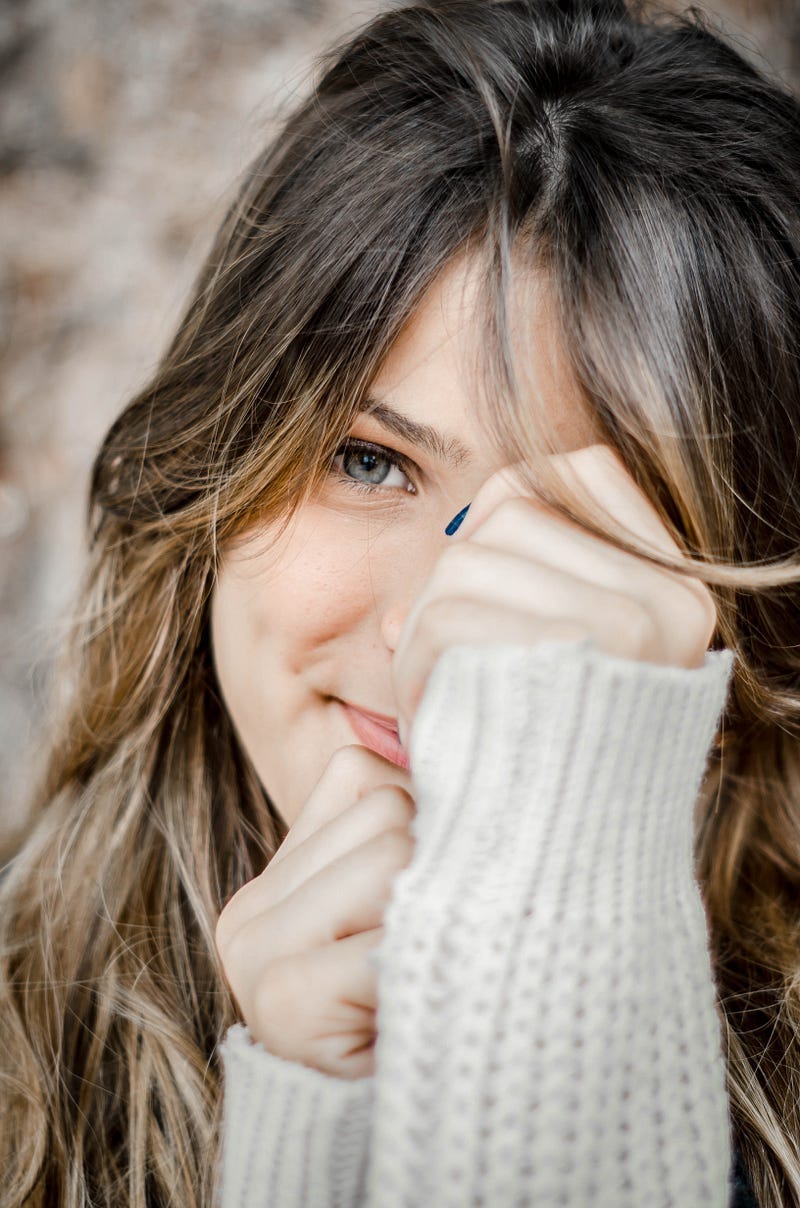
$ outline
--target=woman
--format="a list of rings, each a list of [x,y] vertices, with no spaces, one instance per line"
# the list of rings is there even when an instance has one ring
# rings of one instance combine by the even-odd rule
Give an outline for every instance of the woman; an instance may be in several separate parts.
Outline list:
[[[35,820],[3,887],[3,1165],[5,1204],[160,1204],[237,1203],[727,1204],[733,1152],[762,1206],[794,1202],[800,1192],[798,1064],[798,569],[797,404],[800,397],[800,111],[696,19],[649,18],[618,3],[456,0],[392,10],[330,55],[315,91],[246,175],[156,376],[113,425],[96,460],[91,489],[91,560]],[[457,534],[443,529],[470,502]]]

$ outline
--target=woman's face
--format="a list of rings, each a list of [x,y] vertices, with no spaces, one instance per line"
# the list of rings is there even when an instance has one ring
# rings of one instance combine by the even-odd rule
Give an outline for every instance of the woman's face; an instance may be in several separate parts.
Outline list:
[[[372,745],[362,728],[357,732],[343,703],[396,719],[390,664],[407,614],[448,541],[444,527],[500,466],[473,415],[468,376],[475,340],[471,263],[460,257],[441,274],[394,345],[369,393],[387,412],[386,422],[366,413],[358,418],[347,439],[382,446],[378,449],[340,448],[322,492],[300,509],[281,538],[269,523],[255,527],[225,551],[212,599],[212,644],[221,691],[238,735],[276,809],[291,827],[337,747],[355,743]],[[526,320],[538,404],[547,407],[565,452],[597,439],[562,361],[544,294]],[[423,446],[417,424],[433,437]]]

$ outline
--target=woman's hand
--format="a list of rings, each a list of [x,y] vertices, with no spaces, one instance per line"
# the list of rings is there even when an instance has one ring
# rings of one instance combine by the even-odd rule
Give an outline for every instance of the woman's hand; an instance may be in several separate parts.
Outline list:
[[[479,490],[462,525],[443,552],[408,617],[393,659],[393,680],[403,746],[433,665],[446,647],[458,644],[536,643],[548,638],[591,639],[600,649],[625,658],[691,668],[701,666],[716,624],[716,609],[709,589],[697,580],[681,576],[619,550],[558,517],[533,499],[510,466],[493,475]],[[574,473],[611,517],[638,539],[673,557],[680,552],[648,500],[630,477],[615,451],[606,445],[593,445],[551,459],[560,474]]]
[[[264,872],[243,886],[225,906],[217,923],[216,940],[224,971],[252,1037],[275,1055],[311,1066],[331,1075],[352,1079],[373,1074],[378,974],[367,958],[383,937],[382,921],[395,874],[409,862],[415,845],[409,829],[414,810],[409,774],[361,745],[349,745],[336,750],[300,814]]]

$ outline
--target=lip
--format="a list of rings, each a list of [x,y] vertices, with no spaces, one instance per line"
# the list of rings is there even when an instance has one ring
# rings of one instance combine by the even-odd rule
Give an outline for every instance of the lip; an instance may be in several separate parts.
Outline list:
[[[394,720],[379,714],[371,714],[356,708],[343,701],[338,701],[360,743],[405,770],[409,770],[410,766],[408,755],[400,744]]]
[[[397,733],[397,718],[375,712],[356,705],[350,702],[341,701],[346,707],[375,722]]]

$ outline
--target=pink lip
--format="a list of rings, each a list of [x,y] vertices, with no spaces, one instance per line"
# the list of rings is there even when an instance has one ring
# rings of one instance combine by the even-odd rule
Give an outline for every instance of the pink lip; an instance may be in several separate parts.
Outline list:
[[[410,766],[408,756],[398,740],[395,720],[376,714],[369,714],[344,702],[339,701],[359,742],[404,770],[409,770]]]
[[[343,701],[347,708],[351,709],[385,727],[397,732],[397,719],[393,717],[381,714],[355,705],[350,702]]]

